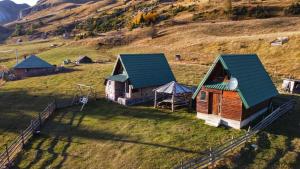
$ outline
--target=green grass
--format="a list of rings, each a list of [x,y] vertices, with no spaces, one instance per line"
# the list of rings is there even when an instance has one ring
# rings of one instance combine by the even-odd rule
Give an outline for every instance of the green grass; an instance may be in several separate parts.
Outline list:
[[[104,78],[111,73],[114,64],[110,62],[105,64],[95,64],[72,67],[73,71],[54,75],[30,78],[6,83],[0,90],[0,150],[3,150],[4,144],[11,142],[25,126],[27,126],[32,118],[36,117],[38,112],[42,111],[48,103],[55,98],[72,98],[75,92],[75,83],[89,84],[95,86],[97,94],[100,99],[89,104],[83,112],[78,112],[79,106],[57,112],[47,123],[43,128],[41,136],[35,137],[17,159],[16,164],[19,168],[125,168],[170,168],[182,160],[197,156],[209,148],[221,144],[227,140],[244,132],[230,129],[209,127],[204,125],[203,121],[195,119],[195,113],[190,113],[184,108],[174,113],[167,110],[154,110],[151,105],[145,106],[124,107],[101,99],[104,94]],[[295,110],[282,118],[264,132],[253,139],[253,143],[260,144],[258,151],[254,152],[246,147],[243,151],[238,151],[222,162],[221,166],[228,168],[270,168],[299,168],[300,136],[298,131],[300,118],[298,113],[300,109],[298,104]],[[50,40],[49,42],[39,43],[26,43],[22,45],[10,45],[0,46],[0,50],[13,49],[17,48],[21,54],[27,54],[34,53],[53,64],[61,64],[64,59],[68,58],[74,60],[80,55],[87,55],[96,60],[114,60],[116,55],[121,52],[133,52],[133,48],[117,48],[97,50],[91,47],[82,47],[66,45],[61,40]],[[190,85],[197,85],[209,67],[205,65],[186,64],[170,62],[172,70],[179,82]],[[14,64],[14,54],[8,54],[2,56],[9,59],[0,63],[10,67]],[[52,43],[62,44],[57,48],[49,48]],[[267,63],[267,68],[275,66]],[[294,96],[299,104],[299,96]],[[281,80],[275,79],[278,84]],[[246,156],[251,153],[251,158]],[[144,49],[136,49],[141,52]]]
[[[229,139],[233,135],[235,136],[241,134],[238,130],[211,127],[204,125],[202,121],[196,119],[194,113],[189,113],[185,110],[174,112],[157,110],[150,107],[139,106],[129,107],[125,107],[107,102],[101,99],[89,105],[83,112],[79,112],[79,107],[75,107],[71,109],[58,111],[53,120],[49,121],[42,132],[42,136],[33,139],[32,144],[28,145],[26,151],[19,158],[17,165],[21,168],[25,168],[34,161],[31,165],[37,168],[44,168],[50,166],[54,168],[62,163],[63,168],[84,168],[84,166],[89,166],[89,168],[170,168],[180,161],[189,157],[194,157],[210,147],[216,146]]]

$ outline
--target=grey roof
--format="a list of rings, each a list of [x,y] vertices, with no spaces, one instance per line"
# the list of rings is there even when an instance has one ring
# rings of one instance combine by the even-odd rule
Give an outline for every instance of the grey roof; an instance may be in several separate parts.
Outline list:
[[[180,84],[174,81],[171,82],[166,84],[160,87],[159,87],[154,90],[155,91],[159,93],[164,93],[173,94],[173,92],[176,96],[176,94],[193,93],[193,90],[186,86]]]
[[[38,57],[34,55],[31,55],[29,56],[25,59],[16,65],[15,64],[14,69],[31,68],[53,68],[54,66],[45,61]]]

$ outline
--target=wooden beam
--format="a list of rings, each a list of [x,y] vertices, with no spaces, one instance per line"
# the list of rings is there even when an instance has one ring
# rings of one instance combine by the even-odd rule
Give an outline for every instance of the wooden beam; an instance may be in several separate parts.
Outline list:
[[[155,91],[154,106],[155,109],[157,106],[157,91]]]
[[[174,112],[174,95],[175,95],[173,91],[172,98],[172,112]]]

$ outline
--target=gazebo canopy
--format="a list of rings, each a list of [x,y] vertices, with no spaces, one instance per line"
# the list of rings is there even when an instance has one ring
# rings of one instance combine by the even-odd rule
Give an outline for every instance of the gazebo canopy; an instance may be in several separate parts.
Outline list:
[[[159,93],[176,94],[174,95],[189,93],[193,93],[193,90],[189,88],[174,81],[171,82],[166,84],[162,86],[155,89],[153,90]]]

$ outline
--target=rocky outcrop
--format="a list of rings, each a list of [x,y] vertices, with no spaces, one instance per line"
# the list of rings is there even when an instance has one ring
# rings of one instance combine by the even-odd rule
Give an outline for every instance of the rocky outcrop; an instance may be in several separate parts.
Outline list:
[[[0,1],[0,25],[16,20],[19,18],[20,11],[24,9],[29,7],[29,5],[25,4],[17,4],[9,0],[2,0],[4,1]]]

